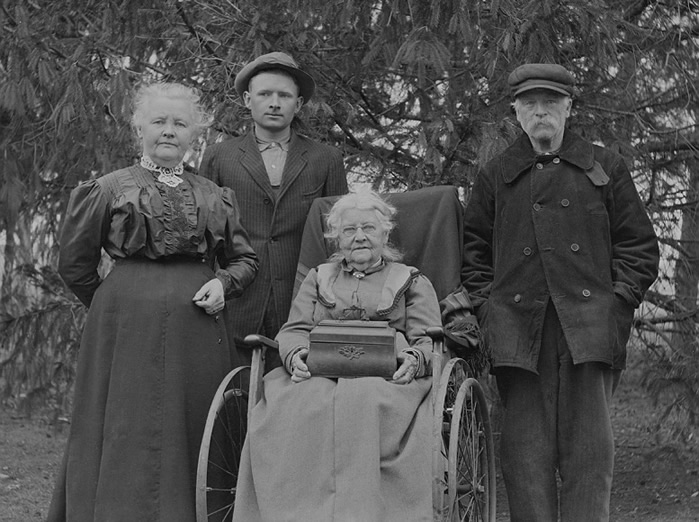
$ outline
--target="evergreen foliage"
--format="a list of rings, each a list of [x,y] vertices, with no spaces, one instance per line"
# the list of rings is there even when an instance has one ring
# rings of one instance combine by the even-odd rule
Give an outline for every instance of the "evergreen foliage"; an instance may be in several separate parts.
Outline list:
[[[0,0],[0,229],[3,252],[0,309],[0,388],[9,401],[41,390],[58,405],[70,383],[72,367],[84,312],[56,278],[56,238],[69,192],[79,182],[131,164],[139,154],[129,124],[131,91],[138,82],[163,79],[199,86],[216,122],[200,145],[245,132],[249,118],[233,88],[233,78],[242,65],[261,53],[282,49],[295,57],[317,80],[316,97],[302,112],[300,131],[342,148],[352,180],[368,181],[381,190],[408,190],[430,185],[451,184],[463,187],[466,197],[477,170],[520,132],[512,113],[506,79],[512,68],[527,61],[560,62],[580,80],[571,125],[585,137],[621,153],[626,158],[662,241],[662,274],[639,313],[636,328],[648,356],[647,386],[656,394],[672,392],[684,437],[699,415],[699,349],[697,345],[697,293],[699,278],[699,182],[696,78],[699,74],[699,10],[696,0],[344,0],[137,0]],[[189,159],[197,165],[199,153]]]

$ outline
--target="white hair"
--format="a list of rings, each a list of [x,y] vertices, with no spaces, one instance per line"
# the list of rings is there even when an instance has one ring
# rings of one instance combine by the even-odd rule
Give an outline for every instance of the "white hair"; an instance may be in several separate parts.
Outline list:
[[[351,209],[368,210],[374,211],[379,223],[388,235],[395,227],[394,218],[397,212],[396,208],[385,200],[377,193],[367,186],[359,186],[356,190],[341,197],[332,207],[326,216],[326,231],[324,236],[331,241],[334,247],[338,249],[341,218],[344,212]],[[387,242],[384,246],[383,257],[386,261],[400,261],[404,255]],[[331,256],[330,261],[340,261],[343,257],[340,252],[336,252]]]
[[[183,99],[190,103],[196,134],[199,135],[211,124],[213,117],[206,112],[201,103],[201,96],[197,89],[178,83],[157,82],[143,85],[136,92],[133,103],[134,109],[131,122],[134,129],[138,129],[143,122],[148,105],[151,99],[161,97],[166,98]]]

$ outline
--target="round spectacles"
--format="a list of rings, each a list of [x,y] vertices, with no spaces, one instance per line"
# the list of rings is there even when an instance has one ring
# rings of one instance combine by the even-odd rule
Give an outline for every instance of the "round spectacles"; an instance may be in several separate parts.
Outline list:
[[[341,234],[346,238],[350,238],[355,236],[360,229],[365,235],[372,236],[376,234],[378,230],[376,225],[369,223],[370,224],[358,225],[346,226],[341,229]]]

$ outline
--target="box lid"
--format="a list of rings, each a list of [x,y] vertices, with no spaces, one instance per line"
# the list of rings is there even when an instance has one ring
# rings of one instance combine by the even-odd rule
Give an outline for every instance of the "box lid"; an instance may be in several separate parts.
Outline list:
[[[393,346],[395,342],[395,329],[388,326],[388,321],[372,321],[350,320],[345,321],[333,320],[322,320],[310,333],[310,343],[316,343],[329,342],[334,343],[339,342],[346,343],[379,344],[384,345],[389,344]]]

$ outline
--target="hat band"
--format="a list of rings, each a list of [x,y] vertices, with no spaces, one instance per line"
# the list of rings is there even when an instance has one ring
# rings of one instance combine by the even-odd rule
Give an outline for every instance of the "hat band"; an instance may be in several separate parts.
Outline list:
[[[525,81],[513,88],[513,95],[516,96],[524,92],[535,89],[542,89],[551,90],[568,96],[572,96],[574,87],[556,82],[539,79],[532,79]]]

